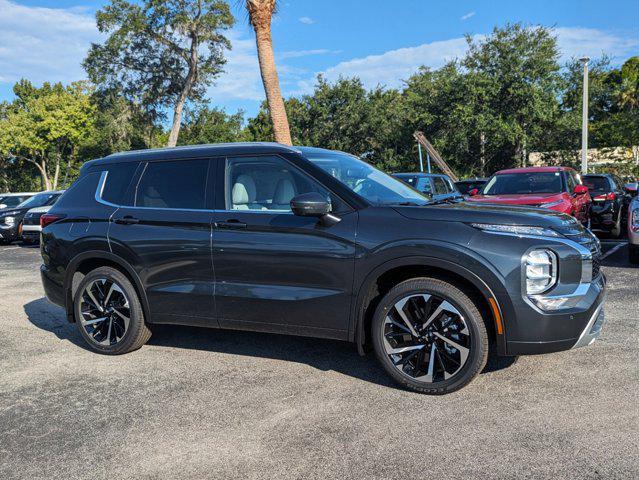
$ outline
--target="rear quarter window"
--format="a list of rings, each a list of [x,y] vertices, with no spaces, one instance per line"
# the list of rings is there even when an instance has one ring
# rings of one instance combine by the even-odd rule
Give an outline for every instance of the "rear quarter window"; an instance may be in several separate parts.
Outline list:
[[[126,162],[108,165],[106,169],[108,173],[102,193],[101,198],[106,201],[118,205],[123,205],[125,195],[137,168],[139,162]]]

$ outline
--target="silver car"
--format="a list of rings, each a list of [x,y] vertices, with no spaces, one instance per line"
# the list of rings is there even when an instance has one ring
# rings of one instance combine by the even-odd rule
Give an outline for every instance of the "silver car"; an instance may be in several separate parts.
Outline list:
[[[639,263],[639,196],[636,196],[637,190],[637,183],[626,185],[626,191],[636,194],[634,198],[630,204],[628,210],[628,231],[629,253],[629,261],[636,264]]]

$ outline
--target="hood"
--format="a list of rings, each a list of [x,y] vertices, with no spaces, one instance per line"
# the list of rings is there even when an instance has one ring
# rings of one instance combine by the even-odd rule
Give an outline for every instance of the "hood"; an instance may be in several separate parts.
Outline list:
[[[565,214],[541,208],[523,207],[508,205],[500,205],[465,202],[450,204],[441,204],[416,207],[408,206],[394,207],[396,211],[404,217],[416,220],[445,221],[455,222],[515,225],[536,226],[560,229],[579,223],[572,217]]]
[[[10,208],[1,209],[0,212],[0,216],[4,216],[8,215],[12,216],[17,215],[22,215],[27,212],[30,208],[26,208],[8,207]]]
[[[538,205],[544,203],[548,203],[562,199],[562,193],[548,193],[546,194],[519,194],[497,195],[477,195],[469,198],[469,202],[478,202],[513,205]]]

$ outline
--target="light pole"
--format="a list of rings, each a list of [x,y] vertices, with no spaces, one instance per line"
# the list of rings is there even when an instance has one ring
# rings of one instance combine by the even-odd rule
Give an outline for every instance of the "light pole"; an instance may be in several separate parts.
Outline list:
[[[581,171],[584,175],[588,173],[588,160],[587,156],[588,144],[588,67],[589,57],[583,57],[579,59],[584,65],[583,77],[582,122],[582,141],[581,164]]]

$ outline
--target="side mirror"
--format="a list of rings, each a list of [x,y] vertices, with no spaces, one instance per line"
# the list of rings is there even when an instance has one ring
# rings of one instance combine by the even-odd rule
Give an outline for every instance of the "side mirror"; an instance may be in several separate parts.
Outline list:
[[[476,188],[472,189],[467,193],[471,196],[474,196],[478,194],[479,192],[480,191]]]
[[[629,194],[632,196],[637,196],[639,188],[639,184],[636,182],[632,183],[629,183],[624,186],[624,190]]]
[[[583,185],[576,185],[574,189],[574,193],[578,195],[583,195],[589,192],[589,188]]]
[[[295,215],[306,217],[315,217],[320,219],[323,225],[328,226],[332,225],[340,221],[340,219],[330,213],[331,205],[324,196],[317,192],[308,192],[310,193],[301,194],[293,198],[290,203],[291,209]]]

